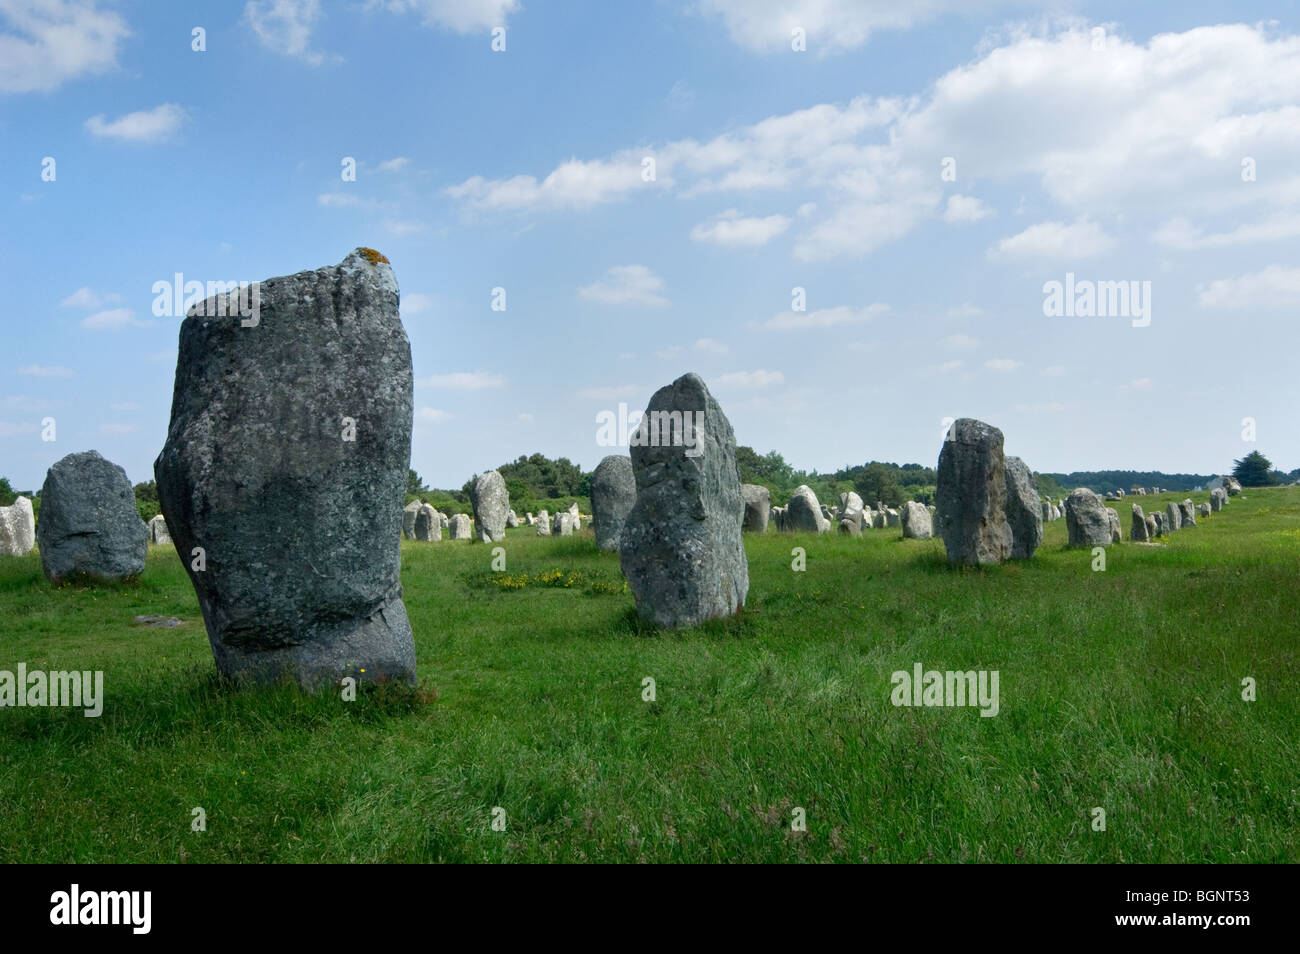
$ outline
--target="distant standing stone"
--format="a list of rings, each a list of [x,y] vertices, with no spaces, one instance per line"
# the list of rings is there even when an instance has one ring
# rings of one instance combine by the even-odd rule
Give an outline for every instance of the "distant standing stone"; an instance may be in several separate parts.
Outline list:
[[[919,502],[911,501],[904,504],[901,514],[901,524],[904,538],[911,539],[928,539],[932,537],[931,513],[927,507]]]
[[[1136,503],[1132,504],[1130,537],[1133,542],[1149,542],[1150,536],[1148,532],[1147,521],[1142,507]]]
[[[35,545],[35,524],[33,506],[30,499],[20,495],[11,506],[0,507],[0,555],[23,556],[31,552]]]
[[[1196,526],[1195,513],[1195,509],[1193,501],[1189,498],[1179,503],[1178,507],[1180,514],[1181,525],[1185,528]]]
[[[786,529],[796,532],[826,533],[829,528],[828,522],[822,514],[821,506],[814,491],[806,485],[800,485],[793,493],[786,508]]]
[[[473,540],[473,530],[472,523],[468,515],[458,513],[450,516],[448,527],[450,540]]]
[[[429,504],[422,504],[415,517],[412,535],[412,539],[423,542],[437,542],[441,540],[442,525],[439,512]]]
[[[604,458],[592,473],[590,491],[592,515],[597,548],[607,552],[618,552],[623,526],[636,500],[636,486],[631,457],[619,455],[611,455]]]
[[[479,476],[471,486],[469,494],[478,538],[481,542],[490,543],[504,541],[506,524],[510,509],[509,495],[502,475],[497,470],[490,470]]]
[[[1122,523],[1117,509],[1107,507],[1106,510],[1111,537],[1110,543],[1118,543],[1122,542]]]
[[[1107,546],[1113,542],[1113,534],[1109,515],[1099,496],[1087,488],[1075,488],[1065,501],[1065,517],[1067,525],[1068,545],[1072,547],[1084,547]]]
[[[55,583],[82,578],[97,581],[128,580],[144,571],[149,534],[135,504],[134,490],[124,470],[93,450],[64,457],[49,469],[41,493],[40,519],[35,530],[45,576]]]
[[[765,486],[750,484],[742,484],[741,490],[745,505],[745,515],[742,529],[746,532],[750,532],[762,534],[766,532],[771,507],[770,502],[770,491]]]
[[[403,508],[403,535],[408,539],[414,539],[415,523],[416,517],[423,505],[419,498],[412,501]]]
[[[518,528],[520,524],[519,518],[512,508],[508,513],[506,520],[506,528]]]
[[[1159,525],[1157,519],[1158,514],[1147,514],[1145,520],[1147,535],[1146,540],[1153,541],[1159,534]]]
[[[172,541],[164,518],[162,514],[157,514],[146,524],[149,532],[149,542],[156,545],[171,545]]]
[[[1166,534],[1181,529],[1182,524],[1181,509],[1177,504],[1171,502],[1167,504],[1166,513],[1165,530]]]
[[[1043,539],[1042,502],[1036,489],[1030,469],[1019,457],[1009,456],[1005,458],[1006,478],[1006,517],[1012,532],[1011,559],[1030,559]]]
[[[725,414],[701,378],[690,372],[653,394],[641,423],[643,428],[659,414],[692,414],[697,425],[693,447],[643,443],[631,448],[638,498],[624,526],[620,552],[622,568],[642,618],[662,627],[684,627],[731,615],[744,606],[749,587],[748,565],[741,533],[746,507],[738,474],[734,432]]]
[[[574,514],[570,511],[565,510],[556,514],[552,524],[552,534],[558,536],[565,536],[572,535],[578,528],[578,521]]]
[[[1005,513],[1006,477],[1002,431],[975,419],[963,418],[955,421],[947,433],[938,461],[936,500],[941,530],[949,562],[972,564],[1000,563],[1010,556],[1013,542],[1011,528]]]
[[[551,536],[551,520],[548,510],[544,509],[539,512],[536,520],[537,536]]]

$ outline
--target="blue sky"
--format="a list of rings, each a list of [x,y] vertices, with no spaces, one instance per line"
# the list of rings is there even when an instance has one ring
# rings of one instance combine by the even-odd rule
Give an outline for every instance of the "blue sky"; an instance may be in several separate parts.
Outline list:
[[[197,281],[254,280],[337,263],[358,244],[383,250],[396,269],[417,379],[413,465],[430,484],[457,488],[471,475],[535,450],[592,467],[612,449],[596,444],[598,412],[642,407],[652,392],[690,369],[704,376],[744,444],[781,451],[794,466],[826,470],[871,459],[935,463],[945,417],[975,416],[1003,428],[1007,449],[1041,471],[1124,468],[1215,473],[1257,448],[1285,470],[1300,466],[1295,364],[1300,335],[1300,43],[1292,4],[963,3],[908,5],[847,0],[656,0],[643,4],[477,0],[195,2],[0,0],[0,294],[5,302],[0,360],[0,472],[20,488],[39,487],[48,466],[67,453],[94,448],[146,481],[168,426],[179,319],[152,315],[153,284],[179,273]],[[1046,317],[1044,284],[1078,281],[1150,283],[1149,324],[1136,316]],[[341,179],[344,157],[356,159],[356,182]],[[205,29],[206,51],[192,50],[193,28]],[[505,288],[506,310],[492,310],[493,288]],[[57,439],[42,441],[42,420],[53,417]],[[792,310],[793,288],[804,288],[806,311]],[[492,50],[494,28],[504,28],[505,51]]]

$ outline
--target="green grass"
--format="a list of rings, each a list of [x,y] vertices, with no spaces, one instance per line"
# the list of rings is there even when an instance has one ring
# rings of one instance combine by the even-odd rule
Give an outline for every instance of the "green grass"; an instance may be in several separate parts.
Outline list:
[[[509,532],[505,580],[493,579],[490,547],[470,543],[404,544],[403,587],[419,654],[420,692],[363,692],[357,702],[284,690],[239,693],[218,683],[195,598],[174,551],[155,547],[136,586],[55,589],[42,578],[37,557],[0,559],[0,669],[103,669],[107,703],[98,720],[69,709],[0,709],[0,862],[580,861],[1295,862],[1300,851],[1300,732],[1300,488],[1253,490],[1161,547],[1112,546],[1105,572],[1093,572],[1091,552],[1066,550],[1064,520],[1052,523],[1034,560],[985,570],[948,568],[938,541],[902,541],[892,528],[854,538],[773,535],[746,538],[752,587],[743,615],[679,633],[656,632],[637,623],[614,555],[596,553],[591,537],[539,539],[528,527]],[[895,708],[890,702],[892,671],[930,668],[999,670],[1001,714],[983,719],[976,708]],[[131,619],[146,612],[183,617],[181,629],[139,629]],[[807,549],[807,572],[791,571],[792,547]],[[1244,676],[1258,681],[1258,702],[1240,699]],[[193,807],[206,809],[208,831],[190,831]],[[791,831],[792,808],[807,810],[807,832]],[[1092,831],[1091,809],[1106,809],[1107,831]],[[506,809],[506,831],[490,829],[493,807]],[[642,701],[642,679],[656,679],[657,700]],[[1138,500],[1145,507],[1192,495],[1185,493]],[[1127,533],[1129,503],[1118,504]]]

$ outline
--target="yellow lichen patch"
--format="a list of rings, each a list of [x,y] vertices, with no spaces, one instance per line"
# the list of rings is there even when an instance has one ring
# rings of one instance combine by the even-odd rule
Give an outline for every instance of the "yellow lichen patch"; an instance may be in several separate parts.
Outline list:
[[[363,247],[359,250],[368,258],[372,265],[376,265],[382,263],[391,264],[387,258],[381,253],[371,248]]]

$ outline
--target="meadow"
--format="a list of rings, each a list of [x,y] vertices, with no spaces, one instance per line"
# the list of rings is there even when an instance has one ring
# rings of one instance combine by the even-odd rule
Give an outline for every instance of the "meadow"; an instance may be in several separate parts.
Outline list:
[[[861,536],[746,535],[751,586],[745,611],[733,619],[678,632],[658,632],[638,622],[615,555],[597,552],[592,535],[539,539],[530,527],[509,531],[501,573],[487,544],[403,542],[402,583],[418,649],[419,688],[365,687],[355,701],[285,689],[240,692],[218,681],[194,593],[173,549],[152,546],[145,575],[134,585],[53,588],[42,576],[38,556],[0,559],[0,668],[104,670],[105,709],[98,719],[74,709],[0,708],[0,862],[677,862],[1297,862],[1300,849],[1300,488],[1248,489],[1225,509],[1151,547],[1127,543],[1129,501],[1118,503],[1126,538],[1096,571],[1092,551],[1065,548],[1065,520],[1050,523],[1033,560],[980,569],[947,566],[940,541],[903,541],[895,528]],[[975,708],[905,708],[891,704],[892,672],[925,669],[999,671],[1000,713],[987,719]],[[183,627],[156,630],[132,623],[141,613],[182,617]],[[1146,508],[1191,495],[1180,493],[1135,499]],[[193,809],[203,808],[207,831],[192,831]],[[792,570],[794,547],[806,550],[806,570]],[[1255,680],[1257,700],[1242,700],[1245,678]],[[1105,809],[1105,831],[1094,830],[1094,808]],[[791,828],[802,808],[807,830]]]

